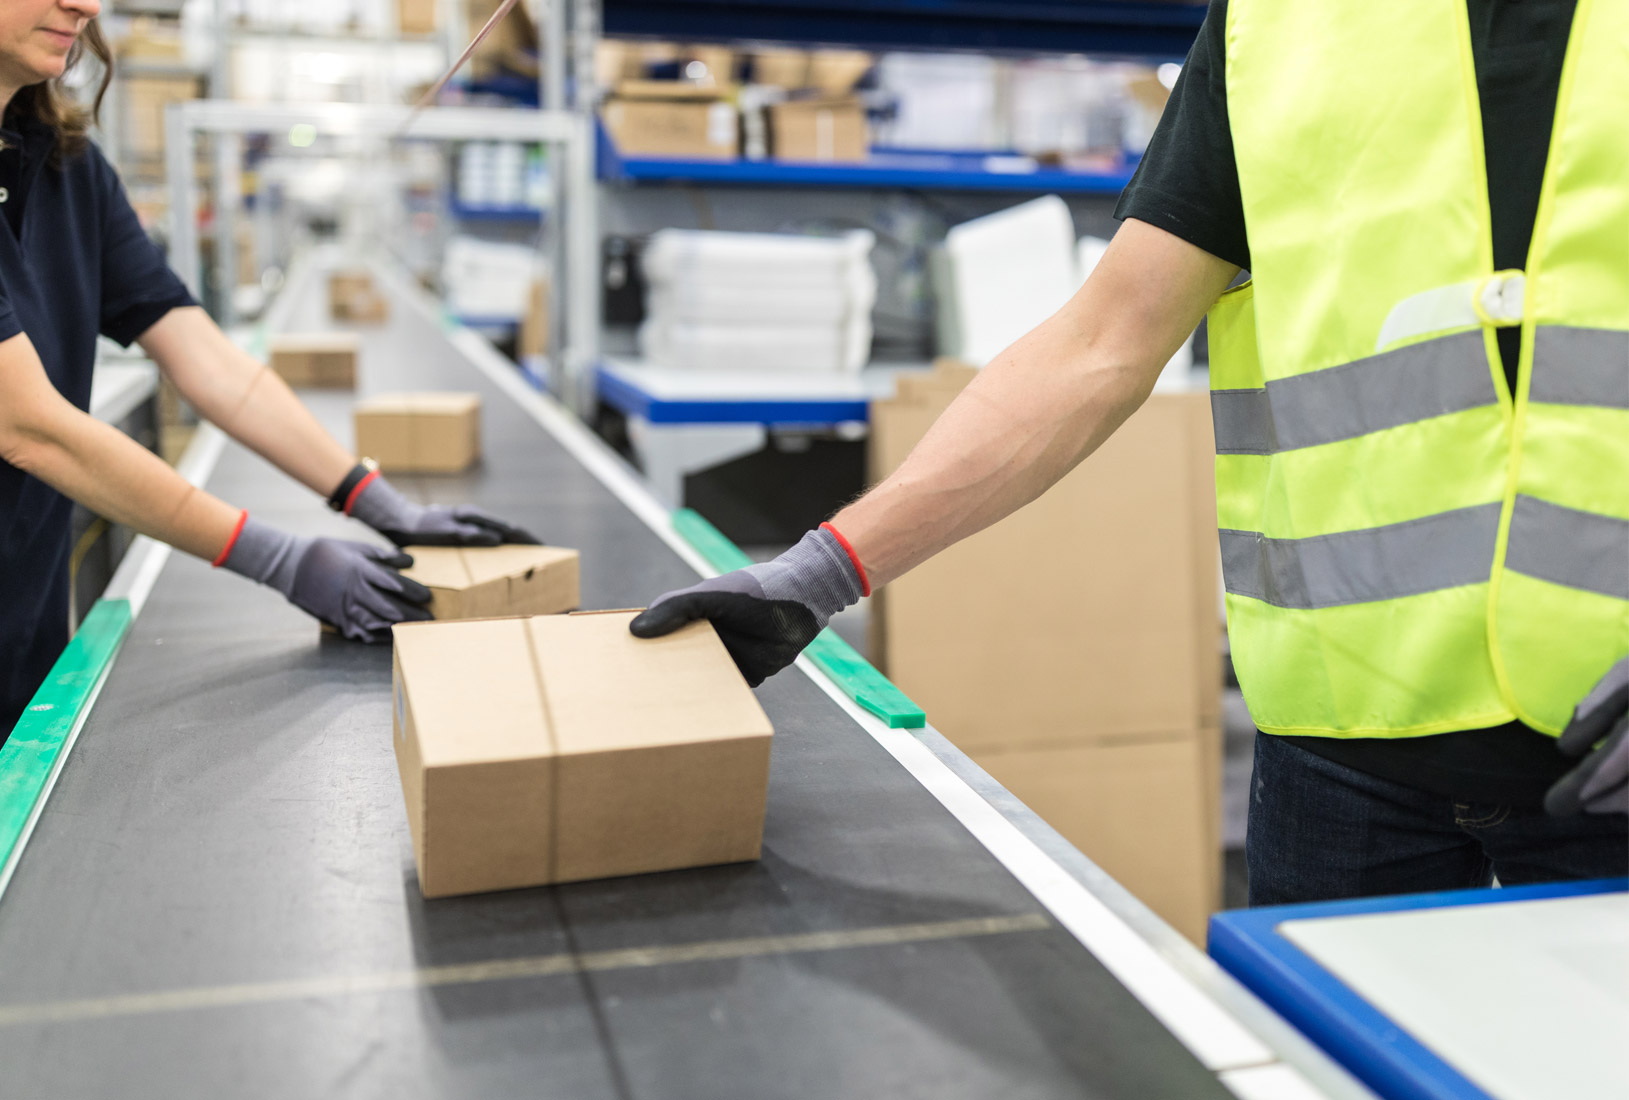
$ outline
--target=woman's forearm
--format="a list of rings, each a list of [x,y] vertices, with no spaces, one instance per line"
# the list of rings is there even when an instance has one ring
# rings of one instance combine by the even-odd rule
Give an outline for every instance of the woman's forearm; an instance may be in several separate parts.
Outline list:
[[[32,475],[101,516],[211,561],[225,548],[242,513],[187,482],[170,466],[123,434],[71,405],[52,387],[27,336],[17,336],[0,344],[0,458]]]
[[[839,512],[832,523],[850,541],[874,588],[886,583],[947,547],[996,522],[1041,495],[1105,441],[1145,400],[1159,372],[1239,269],[1141,221],[1127,221],[1091,279],[1064,308],[988,364],[926,434],[898,469],[860,500]]]
[[[202,416],[322,497],[330,494],[356,462],[354,456],[322,426],[281,378],[238,346],[200,308],[190,307],[173,310],[142,335],[140,342]]]

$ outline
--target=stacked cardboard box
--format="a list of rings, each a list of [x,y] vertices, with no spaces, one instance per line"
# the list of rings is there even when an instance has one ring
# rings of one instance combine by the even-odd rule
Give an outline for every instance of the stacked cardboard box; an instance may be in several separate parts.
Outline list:
[[[732,160],[739,152],[739,123],[737,109],[729,98],[733,90],[723,86],[640,80],[622,82],[602,110],[602,119],[618,151],[624,155]]]
[[[397,0],[398,29],[405,35],[430,35],[436,32],[438,23],[437,16],[438,0]]]
[[[862,162],[868,157],[869,149],[865,111],[861,102],[854,96],[828,98],[792,99],[769,106],[769,147],[774,157],[781,160],[823,162]]]
[[[1219,895],[1220,679],[1217,561],[1208,402],[1202,393],[1155,394],[1103,447],[1038,501],[917,568],[880,592],[872,611],[872,656],[948,738],[1174,926],[1198,942]],[[929,377],[902,380],[898,397],[871,406],[872,473],[878,479],[894,469],[976,372],[946,365]]]
[[[637,640],[627,632],[631,611],[449,623],[400,624],[394,631],[394,740],[422,893],[433,897],[757,859],[761,848],[772,728],[709,623],[694,624],[664,639]]]

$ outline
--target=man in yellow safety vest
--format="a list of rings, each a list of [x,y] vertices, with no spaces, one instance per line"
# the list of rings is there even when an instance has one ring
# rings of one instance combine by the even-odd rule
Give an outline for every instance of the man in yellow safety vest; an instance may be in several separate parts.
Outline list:
[[[1160,368],[1208,309],[1220,538],[1233,659],[1258,735],[1247,847],[1252,904],[1622,874],[1629,868],[1629,276],[1629,5],[1611,0],[1429,0],[1397,5],[1271,0],[1215,0],[1119,214],[1126,220],[1100,265],[1071,303],[988,365],[893,476],[779,558],[660,598],[633,629],[654,636],[695,618],[712,619],[750,680],[783,668],[839,608],[1035,498],[1093,450],[1145,399]]]

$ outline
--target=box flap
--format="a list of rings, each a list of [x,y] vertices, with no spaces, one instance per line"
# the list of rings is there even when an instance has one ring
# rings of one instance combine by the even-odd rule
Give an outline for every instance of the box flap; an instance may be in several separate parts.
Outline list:
[[[464,548],[460,551],[464,568],[469,584],[481,584],[492,580],[523,575],[533,569],[568,560],[577,556],[577,551],[560,547],[514,544],[505,544],[495,547],[478,547]]]
[[[480,407],[479,394],[464,392],[400,392],[372,395],[358,400],[354,407],[356,412],[368,414],[387,414],[396,415],[418,413],[453,415],[463,414]]]
[[[537,686],[537,673],[524,619],[502,619],[438,623],[402,623],[393,628],[396,658],[399,663],[424,765],[430,767],[535,758],[553,754],[552,738]]]
[[[771,736],[771,724],[709,622],[694,623],[664,638],[645,640],[634,638],[627,630],[634,613],[535,617],[528,622],[560,755]]]
[[[401,573],[429,587],[460,590],[468,587],[473,583],[461,548],[436,546],[410,546],[402,548],[413,558],[414,564]]]
[[[727,98],[735,91],[732,87],[721,85],[701,85],[672,81],[646,80],[626,80],[617,84],[614,95],[626,99],[649,100],[718,100]]]

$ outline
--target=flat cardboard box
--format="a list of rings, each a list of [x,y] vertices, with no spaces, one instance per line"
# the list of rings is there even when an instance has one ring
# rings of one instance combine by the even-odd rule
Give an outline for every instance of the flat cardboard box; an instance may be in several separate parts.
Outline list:
[[[358,401],[353,410],[355,452],[374,459],[385,472],[420,473],[459,473],[479,460],[481,453],[481,400],[476,393],[431,392],[377,395]]]
[[[709,623],[696,623],[660,640],[636,640],[626,630],[633,611],[450,623],[403,623],[394,628],[394,741],[422,892],[427,898],[752,860],[761,852],[772,726]]]
[[[272,336],[268,342],[268,360],[270,367],[292,387],[355,389],[359,341],[355,335],[347,333],[310,333]]]
[[[1210,773],[1201,760],[1214,753],[1221,737],[1218,728],[1211,727],[1124,741],[1109,740],[1074,747],[979,753],[974,758],[991,776],[1165,920],[1197,944],[1203,945],[1207,919],[1220,903],[1221,850],[1215,797],[1205,785]]]
[[[407,546],[406,551],[415,561],[403,574],[422,583],[432,591],[430,610],[436,621],[462,620],[520,615],[544,615],[573,610],[580,606],[580,567],[578,551],[560,547],[507,544],[494,547]]]
[[[601,117],[619,153],[624,155],[734,160],[739,151],[739,120],[737,108],[724,98],[729,89],[710,86],[687,85],[669,81],[627,81],[618,86],[617,94],[605,103]]]
[[[936,727],[966,752],[1062,747],[1107,736],[1156,736],[1220,724],[1219,576],[1208,396],[1201,392],[1157,392],[1104,446],[1034,503],[919,566],[873,597],[871,659],[933,718]],[[871,476],[877,481],[897,467],[976,371],[947,365],[929,376],[900,380],[899,396],[871,407]]]
[[[859,100],[851,98],[789,100],[768,107],[771,149],[774,159],[791,161],[853,163],[866,161],[869,151],[865,111]]]

